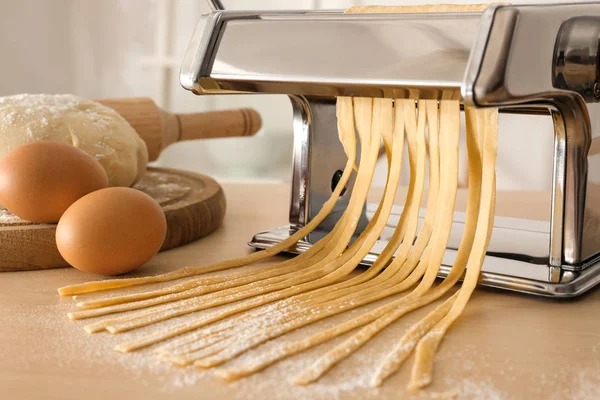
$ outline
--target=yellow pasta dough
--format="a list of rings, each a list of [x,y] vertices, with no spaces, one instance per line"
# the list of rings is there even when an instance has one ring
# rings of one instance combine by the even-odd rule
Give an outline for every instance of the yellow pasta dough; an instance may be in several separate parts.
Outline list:
[[[406,314],[449,296],[406,332],[385,358],[366,374],[372,374],[372,385],[377,386],[396,371],[414,350],[416,354],[409,387],[418,390],[431,382],[434,358],[445,333],[463,311],[476,285],[491,234],[495,197],[495,167],[497,140],[497,109],[465,109],[469,167],[469,187],[465,227],[455,261],[447,277],[435,286],[451,230],[458,182],[458,153],[460,105],[453,92],[447,92],[439,100],[383,99],[339,97],[337,101],[338,134],[348,160],[339,183],[318,214],[308,224],[274,247],[243,257],[203,267],[189,267],[153,277],[91,282],[59,289],[61,295],[92,292],[190,278],[186,281],[155,290],[103,298],[77,303],[78,310],[68,313],[71,319],[103,318],[84,327],[90,333],[106,330],[114,334],[157,324],[156,330],[117,346],[117,351],[128,352],[159,344],[155,352],[160,360],[180,366],[217,367],[270,340],[328,317],[404,292],[408,293],[373,310],[299,340],[285,343],[262,352],[245,364],[217,369],[215,374],[229,380],[238,379],[257,372],[281,360],[355,330],[349,338],[326,352],[296,377],[295,384],[308,384],[319,379],[332,367],[359,349],[373,337]],[[331,232],[300,256],[276,264],[204,278],[205,273],[234,269],[272,257],[292,246],[318,226],[330,213],[355,169],[356,177],[347,208]],[[377,242],[389,218],[399,182],[405,145],[408,149],[410,180],[402,214],[390,240],[373,265],[358,274],[349,277]],[[372,181],[381,141],[386,149],[388,173],[383,196],[373,217],[363,231],[352,241]],[[482,10],[484,5],[461,6],[435,5],[414,7],[353,7],[346,12],[441,12]],[[165,320],[217,307],[185,322],[164,327],[159,324]],[[425,218],[419,226],[419,216],[427,169],[430,175]],[[449,294],[466,269],[466,275],[461,290]],[[361,149],[357,158],[357,138]]]

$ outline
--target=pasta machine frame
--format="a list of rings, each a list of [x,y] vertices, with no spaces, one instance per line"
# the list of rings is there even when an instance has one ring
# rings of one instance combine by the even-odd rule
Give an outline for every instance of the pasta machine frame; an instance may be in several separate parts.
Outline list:
[[[492,5],[483,12],[386,14],[345,14],[340,11],[305,11],[249,12],[215,11],[202,17],[184,59],[180,78],[183,87],[197,94],[248,93],[273,93],[289,95],[293,108],[294,143],[292,189],[289,225],[255,235],[249,245],[264,249],[282,240],[313,217],[330,194],[346,158],[336,135],[335,96],[353,96],[434,99],[460,99],[465,106],[498,107],[503,112],[546,114],[552,117],[554,128],[553,187],[549,222],[497,217],[480,280],[482,285],[549,297],[571,297],[580,295],[600,282],[600,168],[596,149],[600,134],[600,3],[541,5]],[[288,251],[295,253],[304,251],[335,224],[346,206],[352,187],[352,179],[330,216],[310,235]],[[449,272],[463,228],[464,214],[456,213],[450,242],[439,277]],[[371,264],[386,243],[385,233],[363,263]],[[394,229],[401,208],[395,207],[386,230]],[[364,209],[362,227],[373,211],[374,204]]]

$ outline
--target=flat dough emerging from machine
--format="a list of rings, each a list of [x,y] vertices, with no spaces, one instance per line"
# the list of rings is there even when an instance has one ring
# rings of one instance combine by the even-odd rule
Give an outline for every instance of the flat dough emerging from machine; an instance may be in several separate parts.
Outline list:
[[[421,13],[444,12],[478,12],[486,9],[490,4],[466,4],[462,5],[456,4],[430,4],[428,5],[404,6],[355,6],[346,10],[346,13]]]
[[[296,384],[308,384],[320,378],[333,366],[359,349],[379,332],[408,313],[426,306],[448,294],[467,270],[463,286],[430,312],[427,316],[408,330],[374,372],[372,384],[376,386],[398,369],[412,352],[417,351],[409,388],[418,389],[431,383],[434,356],[445,333],[463,311],[476,285],[491,233],[495,196],[495,168],[497,137],[497,109],[466,109],[469,188],[465,228],[454,264],[444,281],[435,285],[451,230],[458,180],[458,149],[460,105],[452,93],[443,93],[441,100],[337,98],[338,133],[348,160],[339,184],[316,217],[290,237],[272,248],[243,257],[203,267],[191,267],[152,277],[93,282],[59,289],[61,295],[83,293],[190,278],[182,283],[128,295],[114,296],[78,303],[79,310],[68,314],[71,319],[83,319],[133,311],[126,314],[102,319],[85,327],[90,334],[104,330],[118,333],[160,323],[166,320],[219,306],[225,306],[182,323],[159,328],[143,336],[117,346],[117,351],[128,352],[169,341],[156,350],[159,359],[181,366],[216,367],[270,340],[325,318],[410,290],[408,294],[343,323],[297,341],[288,342],[263,352],[246,364],[217,369],[217,376],[232,380],[255,373],[274,363],[359,328],[357,332],[318,359],[295,379]],[[332,231],[299,257],[279,263],[224,275],[197,277],[206,273],[236,268],[269,258],[292,246],[309,233],[330,213],[354,170],[358,171],[348,207]],[[408,147],[410,182],[403,212],[389,243],[372,266],[349,278],[377,241],[389,218],[400,176],[404,145]],[[351,243],[373,176],[381,141],[386,149],[388,176],[383,197],[375,214],[364,231]],[[353,7],[347,12],[429,12],[480,11],[488,5],[434,5],[414,7]],[[429,173],[429,194],[424,222],[419,227],[418,220],[427,169]],[[357,154],[356,135],[360,143],[360,158]]]

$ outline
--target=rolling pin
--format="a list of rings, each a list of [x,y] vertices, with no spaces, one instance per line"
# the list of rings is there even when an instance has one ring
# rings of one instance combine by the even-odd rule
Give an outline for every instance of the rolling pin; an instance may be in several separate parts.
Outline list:
[[[185,114],[176,114],[161,110],[150,98],[123,98],[121,99],[108,99],[96,100],[102,104],[113,109],[125,118],[147,144],[150,162],[156,160],[163,149],[175,142],[187,140],[249,136],[254,135],[261,127],[261,118],[257,111],[248,108],[220,111]]]

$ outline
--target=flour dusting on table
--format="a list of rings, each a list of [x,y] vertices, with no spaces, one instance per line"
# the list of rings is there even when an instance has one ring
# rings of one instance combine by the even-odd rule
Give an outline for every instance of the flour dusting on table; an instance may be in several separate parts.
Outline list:
[[[554,396],[544,397],[550,400],[568,399],[587,400],[597,399],[600,388],[600,351],[582,354],[582,365],[570,365],[557,358],[557,365],[564,365],[562,370],[548,364],[546,374],[537,375],[526,369],[515,368],[512,360],[505,358],[495,359],[483,347],[475,345],[455,346],[451,341],[445,342],[437,360],[437,380],[433,387],[407,398],[403,390],[411,369],[405,367],[378,388],[370,388],[370,373],[412,321],[396,324],[376,337],[374,343],[370,343],[336,367],[320,381],[308,386],[295,386],[292,382],[296,375],[318,358],[325,348],[330,348],[348,337],[341,337],[324,346],[286,360],[259,373],[238,381],[227,383],[214,376],[213,371],[194,368],[179,368],[156,360],[151,348],[132,353],[122,354],[112,350],[116,345],[148,333],[152,327],[116,335],[105,333],[90,335],[83,332],[83,326],[95,320],[71,322],[65,314],[74,309],[75,299],[57,297],[54,288],[49,287],[46,293],[37,293],[29,304],[4,304],[3,308],[9,317],[2,322],[16,332],[35,331],[39,340],[31,341],[14,334],[4,348],[21,348],[23,355],[10,368],[16,371],[34,370],[41,365],[52,365],[53,373],[60,374],[67,370],[102,381],[104,376],[113,376],[113,383],[127,382],[174,398],[195,395],[201,398],[207,393],[222,400],[349,399],[404,398],[420,400],[437,399],[493,400],[520,399],[505,392],[507,385],[523,385],[524,379],[533,391],[550,388]],[[334,325],[335,321],[326,320],[293,333],[286,340],[292,341]],[[44,275],[30,274],[31,283],[55,273],[60,279],[69,277],[68,270],[53,270]],[[234,362],[244,363],[260,355],[266,348],[258,347]],[[189,321],[198,316],[193,314],[164,322],[165,327]],[[88,300],[102,295],[88,295],[77,295],[77,300]],[[357,316],[365,310],[352,310],[343,319]],[[265,344],[267,350],[282,343],[276,340]],[[140,288],[122,290],[121,294],[137,292]],[[48,296],[56,296],[55,304],[47,304]],[[114,381],[114,370],[123,380]],[[410,319],[419,319],[417,314],[406,316]],[[3,356],[3,345],[0,346],[0,363]],[[168,283],[152,286],[157,289]]]
[[[33,352],[50,360],[58,368],[75,368],[83,373],[102,376],[103,371],[116,368],[123,371],[124,376],[142,385],[155,388],[158,383],[162,392],[175,395],[176,391],[194,389],[201,395],[204,385],[210,385],[213,394],[216,386],[227,393],[227,397],[239,400],[257,400],[267,398],[276,400],[293,399],[347,399],[386,398],[390,396],[389,387],[373,388],[369,386],[370,376],[367,372],[384,354],[386,347],[378,346],[377,352],[371,347],[352,356],[349,363],[345,363],[319,382],[306,386],[295,386],[292,382],[295,376],[315,359],[314,353],[304,357],[293,357],[250,377],[229,383],[221,381],[209,370],[201,370],[193,367],[179,368],[156,360],[151,349],[124,354],[112,350],[116,344],[144,334],[144,328],[138,332],[113,335],[106,333],[91,335],[85,334],[82,328],[88,321],[81,323],[70,323],[64,315],[73,309],[72,298],[55,305],[38,305],[8,324],[22,324],[29,320],[21,329],[38,329],[45,339],[37,343],[18,343]],[[429,391],[421,392],[412,398],[419,399],[452,398],[465,399],[504,399],[490,381],[460,380],[446,380],[450,397]],[[187,316],[166,323],[172,325],[191,317]],[[28,358],[24,357],[22,362],[27,363]]]
[[[0,208],[0,224],[15,224],[20,223],[25,224],[27,223],[4,208]]]
[[[191,187],[184,180],[177,176],[173,175],[166,175],[163,173],[148,171],[141,181],[135,184],[134,188],[140,190],[154,198],[159,204],[163,205],[166,203],[181,199],[191,192]]]

